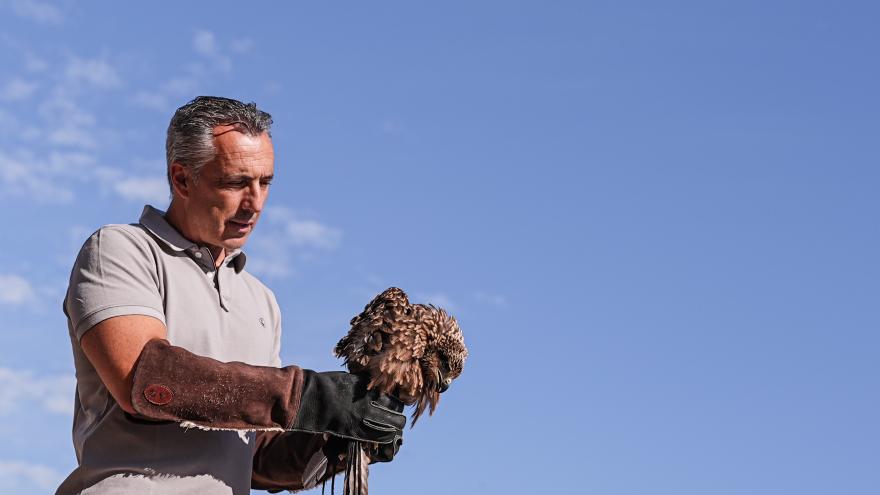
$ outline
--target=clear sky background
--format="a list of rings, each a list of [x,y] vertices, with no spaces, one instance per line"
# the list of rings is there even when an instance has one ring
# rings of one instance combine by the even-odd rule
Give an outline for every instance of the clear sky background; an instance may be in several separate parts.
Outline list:
[[[284,317],[283,362],[324,370],[340,367],[330,350],[365,303],[388,286],[403,287],[414,301],[439,303],[458,317],[471,353],[463,374],[442,399],[437,413],[406,433],[404,448],[392,464],[375,467],[370,481],[375,493],[781,494],[874,494],[880,485],[880,352],[878,190],[880,6],[867,1],[313,2],[57,2],[0,0],[0,204],[4,213],[0,260],[0,493],[49,494],[76,464],[70,436],[74,389],[72,355],[61,304],[72,262],[84,238],[103,224],[136,222],[144,203],[167,207],[163,133],[174,110],[198,94],[223,95],[256,102],[275,117],[276,178],[267,209],[248,246],[248,267],[276,292]]]

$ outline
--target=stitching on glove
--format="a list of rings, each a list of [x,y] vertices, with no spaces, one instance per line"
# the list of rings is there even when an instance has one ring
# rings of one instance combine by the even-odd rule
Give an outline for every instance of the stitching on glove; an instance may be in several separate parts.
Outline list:
[[[365,425],[374,429],[381,431],[389,432],[398,431],[398,428],[388,425],[382,423],[378,423],[370,420],[371,419],[364,418],[362,421]]]
[[[371,406],[375,407],[376,408],[404,418],[406,417],[405,415],[397,411],[387,408],[380,404],[375,401],[371,400],[370,402]]]

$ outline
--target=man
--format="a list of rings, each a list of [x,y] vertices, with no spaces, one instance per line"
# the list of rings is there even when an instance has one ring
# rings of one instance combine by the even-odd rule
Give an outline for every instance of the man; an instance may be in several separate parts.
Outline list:
[[[379,444],[372,461],[390,461],[400,445],[405,420],[401,404],[392,397],[366,391],[363,379],[343,372],[318,373],[292,366],[280,368],[280,311],[272,292],[245,270],[246,258],[241,250],[261,215],[274,173],[274,152],[270,133],[271,117],[250,104],[219,97],[199,97],[177,110],[169,125],[166,146],[168,178],[173,198],[166,214],[147,205],[137,224],[104,226],[86,241],[73,268],[64,307],[67,316],[76,369],[77,385],[73,438],[79,465],[58,489],[57,494],[154,493],[249,493],[250,488],[297,490],[310,487],[338,472],[334,462],[348,438]]]

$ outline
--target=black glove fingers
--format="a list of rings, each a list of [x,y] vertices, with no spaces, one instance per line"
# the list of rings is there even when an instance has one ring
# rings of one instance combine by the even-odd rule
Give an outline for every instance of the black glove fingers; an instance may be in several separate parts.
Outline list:
[[[398,413],[402,413],[404,409],[404,403],[394,396],[392,395],[382,393],[375,389],[370,391],[372,400],[380,407]]]
[[[391,442],[389,442],[375,446],[370,453],[371,459],[375,462],[390,462],[398,452],[403,442],[402,438],[399,437]]]
[[[398,399],[375,390],[367,390],[368,377],[341,372],[318,373],[304,369],[305,376],[300,411],[290,429],[299,431],[324,432],[340,437],[381,444],[397,444],[402,436],[406,421],[406,416],[402,414],[404,405]],[[397,451],[393,449],[388,453],[392,455]]]
[[[376,401],[370,401],[370,409],[365,416],[365,418],[386,427],[401,430],[406,426],[406,416],[397,411],[389,409],[383,406]]]

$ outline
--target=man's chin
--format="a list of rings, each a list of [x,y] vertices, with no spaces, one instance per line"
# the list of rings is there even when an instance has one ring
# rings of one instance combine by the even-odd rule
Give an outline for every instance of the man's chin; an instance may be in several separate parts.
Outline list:
[[[249,235],[245,235],[240,237],[224,239],[223,246],[224,250],[228,251],[232,251],[242,249],[248,239]]]

